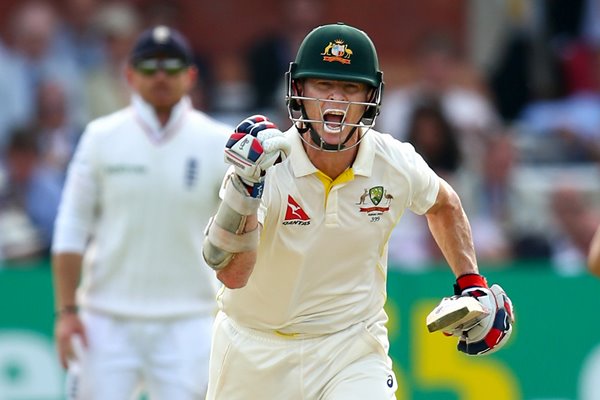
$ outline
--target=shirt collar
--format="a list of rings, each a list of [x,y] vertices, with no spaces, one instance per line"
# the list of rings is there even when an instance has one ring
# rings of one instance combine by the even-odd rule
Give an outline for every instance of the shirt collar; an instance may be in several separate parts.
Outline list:
[[[291,146],[291,154],[290,161],[295,176],[297,177],[309,175],[317,172],[318,170],[310,161],[304,149],[300,135],[296,127],[292,126],[286,133],[289,139]],[[374,134],[377,133],[370,128],[365,134],[359,145],[357,156],[352,166],[354,175],[371,176],[375,155]]]
[[[375,155],[375,135],[379,134],[370,128],[365,134],[359,145],[357,156],[352,166],[355,175],[360,175],[368,177],[371,176]]]
[[[298,177],[310,175],[317,172],[318,170],[310,161],[303,146],[300,134],[294,124],[286,133],[291,145],[290,158],[290,162],[295,176]]]
[[[132,105],[135,112],[138,117],[151,136],[158,139],[163,137],[177,125],[183,116],[191,107],[191,100],[185,95],[173,108],[170,117],[165,126],[161,125],[154,109],[150,104],[143,100],[139,94],[135,93],[132,96]]]

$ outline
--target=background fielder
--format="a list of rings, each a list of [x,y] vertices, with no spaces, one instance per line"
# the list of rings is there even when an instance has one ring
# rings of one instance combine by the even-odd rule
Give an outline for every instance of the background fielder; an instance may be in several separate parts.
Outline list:
[[[91,122],[84,133],[71,164],[56,224],[53,254],[57,315],[55,331],[59,356],[64,366],[69,365],[70,395],[79,399],[124,400],[130,398],[140,383],[144,382],[151,399],[178,400],[203,399],[206,386],[210,333],[215,307],[216,280],[204,265],[201,254],[203,227],[218,203],[216,192],[221,183],[226,167],[220,154],[231,129],[193,109],[186,94],[194,85],[197,74],[187,42],[178,32],[162,25],[141,33],[132,51],[127,76],[134,93],[130,107]],[[75,295],[84,254],[85,258],[81,284]]]
[[[500,348],[511,334],[512,308],[503,290],[497,285],[490,287],[478,272],[469,224],[456,192],[430,169],[412,147],[371,129],[379,110],[383,82],[374,45],[364,32],[340,23],[317,27],[306,36],[287,75],[287,102],[293,126],[284,134],[263,116],[253,116],[241,122],[226,146],[225,157],[233,166],[221,194],[223,201],[209,227],[203,254],[225,286],[218,298],[220,309],[213,334],[208,399],[392,399],[397,387],[389,356],[384,304],[386,299],[387,239],[406,208],[427,217],[430,229],[456,277],[455,294],[475,297],[490,313],[469,331],[455,330],[447,333],[460,336],[458,349],[470,355],[483,354]]]

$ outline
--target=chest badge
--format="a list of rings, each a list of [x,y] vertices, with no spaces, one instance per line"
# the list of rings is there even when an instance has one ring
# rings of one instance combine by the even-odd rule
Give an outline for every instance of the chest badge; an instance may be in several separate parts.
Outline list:
[[[185,173],[184,177],[185,181],[185,185],[188,189],[194,186],[197,179],[198,173],[198,163],[195,158],[191,158],[187,160],[185,169]]]
[[[310,225],[310,218],[294,198],[290,195],[288,195],[288,199],[286,212],[284,222],[283,220],[283,225]]]
[[[389,211],[390,206],[393,199],[393,195],[389,194],[383,186],[375,186],[369,189],[365,188],[363,193],[359,196],[359,201],[355,204],[359,206],[359,212],[365,213],[371,217],[379,217],[385,212]],[[379,218],[374,219],[379,221]]]

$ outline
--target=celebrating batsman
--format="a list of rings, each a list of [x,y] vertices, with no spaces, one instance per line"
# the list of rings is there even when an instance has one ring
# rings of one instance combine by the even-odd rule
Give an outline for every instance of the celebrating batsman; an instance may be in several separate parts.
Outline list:
[[[486,281],[478,272],[470,227],[456,192],[427,165],[411,146],[372,129],[380,108],[383,82],[375,47],[365,31],[340,23],[316,27],[305,37],[287,74],[287,105],[293,126],[283,134],[265,116],[252,116],[241,122],[225,147],[225,160],[232,165],[221,190],[222,204],[208,226],[202,254],[225,286],[218,296],[220,311],[214,325],[207,399],[394,399],[397,385],[389,355],[385,311],[388,237],[406,209],[426,216],[431,231],[457,280],[453,290],[457,297],[470,296],[483,305],[479,318],[457,326],[450,313],[447,332],[460,337],[458,349],[468,354],[482,354],[500,348],[508,339],[512,326],[512,307],[504,291],[497,284],[489,288]]]

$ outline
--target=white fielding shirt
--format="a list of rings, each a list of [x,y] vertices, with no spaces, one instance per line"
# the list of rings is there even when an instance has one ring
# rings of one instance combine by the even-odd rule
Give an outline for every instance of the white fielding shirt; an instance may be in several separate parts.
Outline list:
[[[268,170],[258,219],[262,226],[257,262],[246,287],[233,290],[223,288],[218,297],[220,308],[238,323],[251,328],[292,335],[297,334],[319,335],[340,331],[359,322],[386,319],[383,309],[386,297],[387,257],[387,243],[392,230],[407,208],[421,215],[433,205],[439,190],[439,178],[410,144],[400,142],[389,135],[370,130],[361,141],[357,157],[352,167],[332,183],[311,164],[304,150],[297,130],[292,128],[285,133],[292,144],[291,154],[285,161]]]
[[[81,307],[118,316],[148,318],[159,318],[214,313],[217,286],[213,271],[205,265],[202,255],[203,231],[211,215],[215,214],[219,201],[217,194],[228,166],[223,161],[223,151],[232,129],[193,109],[187,96],[176,105],[166,126],[161,127],[152,108],[135,94],[130,107],[91,122],[83,133],[70,166],[55,227],[52,253],[72,252],[85,254],[81,283],[76,296]]]

